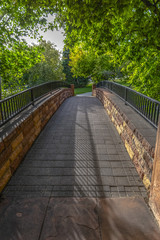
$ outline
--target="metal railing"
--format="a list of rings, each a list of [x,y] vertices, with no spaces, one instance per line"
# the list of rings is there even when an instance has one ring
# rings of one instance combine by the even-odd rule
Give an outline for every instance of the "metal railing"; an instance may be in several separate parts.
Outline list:
[[[31,105],[34,105],[34,102],[45,96],[47,94],[59,88],[64,87],[70,87],[70,85],[64,82],[60,81],[56,81],[54,82],[50,82],[39,85],[28,89],[12,96],[4,99],[2,100],[0,100],[0,126],[4,125],[4,124],[10,120],[25,109]]]
[[[142,116],[151,124],[156,128],[157,128],[158,124],[158,119],[160,112],[160,102],[155,100],[140,93],[128,87],[121,85],[120,84],[108,81],[102,81],[97,84],[97,87],[107,88],[108,89],[112,92],[113,92],[121,98],[126,104],[130,106]]]

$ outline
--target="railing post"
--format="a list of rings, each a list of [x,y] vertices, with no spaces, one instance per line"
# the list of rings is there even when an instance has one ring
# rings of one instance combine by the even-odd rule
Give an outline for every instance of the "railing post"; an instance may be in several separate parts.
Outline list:
[[[96,84],[93,84],[92,87],[92,93],[93,91],[96,87]]]
[[[155,153],[153,165],[152,177],[151,182],[150,194],[149,199],[149,203],[152,210],[160,226],[160,115],[159,113],[159,118],[157,134],[156,140]]]
[[[125,86],[125,94],[124,98],[125,102],[125,105],[127,105],[127,88]]]
[[[34,105],[34,100],[33,89],[31,89],[31,100],[33,107]]]
[[[2,98],[2,79],[0,75],[0,101]]]
[[[72,92],[72,96],[74,96],[74,84],[72,84],[70,85]]]
[[[92,96],[94,96],[94,89],[96,89],[96,84],[92,84]]]
[[[110,82],[111,84],[109,85],[111,85],[110,89],[112,92],[113,87],[112,89],[112,82]]]
[[[2,103],[0,103],[0,126],[3,121],[3,116],[2,107]]]

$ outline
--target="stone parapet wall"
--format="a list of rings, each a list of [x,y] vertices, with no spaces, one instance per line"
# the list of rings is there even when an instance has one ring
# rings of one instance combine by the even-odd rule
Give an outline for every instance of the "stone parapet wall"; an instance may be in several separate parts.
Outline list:
[[[16,124],[12,123],[12,128],[6,132],[4,130],[1,137],[0,142],[0,192],[1,192],[17,168],[27,152],[28,151],[39,134],[48,121],[56,111],[63,102],[64,100],[73,95],[73,88],[71,89],[63,89],[58,91],[54,94],[47,98],[43,103],[36,105],[32,109],[25,117],[21,117],[18,123],[16,121]]]
[[[131,159],[134,164],[137,171],[144,184],[144,185],[149,192],[150,189],[151,179],[153,164],[154,153],[154,149],[136,128],[133,124],[121,110],[114,102],[110,99],[109,94],[107,91],[99,88],[94,88],[96,89],[93,89],[92,95],[97,97],[102,103],[103,104],[106,111],[117,130],[124,144]]]

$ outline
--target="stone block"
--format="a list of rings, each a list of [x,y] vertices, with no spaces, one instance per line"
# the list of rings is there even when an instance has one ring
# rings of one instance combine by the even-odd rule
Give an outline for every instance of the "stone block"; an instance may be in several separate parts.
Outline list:
[[[8,160],[4,163],[5,164],[1,166],[0,171],[0,179],[2,177],[7,170],[8,169],[10,168],[10,161]]]
[[[143,157],[144,160],[149,168],[150,168],[150,170],[153,165],[153,160],[150,155],[146,152],[144,152]]]
[[[151,184],[151,182],[149,178],[149,175],[148,177],[145,173],[143,179],[143,183],[146,189],[149,189]]]
[[[131,147],[128,143],[129,142],[125,141],[125,146],[129,155],[131,159],[133,159],[134,153]]]
[[[13,140],[12,144],[11,142],[12,150],[13,150],[22,142],[23,138],[23,133],[22,132],[14,139],[16,140]]]
[[[142,142],[144,138],[143,137],[141,133],[136,129],[135,130],[135,135],[140,142]]]
[[[17,147],[12,153],[9,159],[10,159],[11,162],[15,161],[18,156],[21,152],[23,150],[22,143],[21,144],[17,146]]]
[[[33,120],[36,125],[40,120],[39,115],[38,114],[34,116]]]
[[[134,142],[137,149],[141,148],[140,149],[142,148],[142,144],[141,143],[137,138],[134,134],[134,136],[132,138]]]
[[[30,148],[30,144],[29,143],[23,146],[23,150],[21,152],[19,156],[22,158],[24,157]]]
[[[10,144],[6,149],[4,149],[0,155],[0,167],[3,166],[3,165],[8,159],[12,152],[12,148]]]
[[[24,136],[24,138],[22,142],[22,146],[24,147],[24,146],[28,145],[30,138],[35,135],[35,129],[32,129],[32,131],[28,132],[28,134]]]
[[[10,166],[11,172],[13,174],[19,165],[22,160],[22,157],[18,156],[19,157],[15,157],[17,158],[12,162]]]
[[[8,147],[15,138],[17,135],[16,129],[14,129],[11,133],[7,134],[6,135],[3,140],[5,147]]]
[[[132,138],[133,136],[133,132],[127,125],[125,129],[125,130],[130,137]],[[126,124],[126,123],[125,122],[125,124]],[[124,126],[123,127],[124,129]]]
[[[41,120],[37,121],[39,122],[34,123],[35,129],[35,130],[40,128],[41,126]]]
[[[34,135],[32,135],[29,139],[28,145],[29,144],[31,146],[35,140],[36,139],[35,132]]]
[[[0,193],[2,191],[11,177],[12,176],[11,171],[9,168],[4,174],[2,178],[0,178]]]
[[[24,137],[29,133],[27,132],[31,132],[34,128],[34,124],[32,119],[32,121],[27,123],[29,124],[24,126],[26,127],[23,128],[23,135]]]
[[[5,146],[3,141],[1,141],[0,144],[0,153],[3,151]]]
[[[38,108],[34,110],[32,114],[33,116],[34,117],[39,115],[39,106]]]
[[[146,139],[143,139],[142,144],[145,149],[150,155],[151,157],[153,154],[153,148],[148,142]]]
[[[24,127],[29,125],[29,123],[33,121],[33,115],[32,114],[30,115],[24,120],[22,124],[23,125],[23,129]]]
[[[130,130],[134,133],[136,130],[136,128],[132,122],[127,119],[128,121],[128,122],[125,120]]]
[[[36,127],[35,132],[35,136],[37,137],[41,131],[41,127],[36,128],[38,127]]]
[[[116,128],[119,134],[120,136],[123,131],[123,129],[118,125],[117,124]]]

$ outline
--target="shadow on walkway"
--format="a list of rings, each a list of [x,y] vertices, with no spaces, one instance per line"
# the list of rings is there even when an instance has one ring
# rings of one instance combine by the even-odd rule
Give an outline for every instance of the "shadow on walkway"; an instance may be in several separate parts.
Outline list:
[[[55,239],[60,240],[99,240],[136,240],[156,240],[160,239],[157,227],[143,199],[146,195],[143,185],[117,133],[105,112],[104,108],[96,98],[86,97],[75,97],[67,99],[51,119],[39,136],[17,171],[8,184],[3,193],[3,198],[0,204],[0,239],[7,240],[12,239],[18,240],[22,239],[27,240],[51,240]]]

